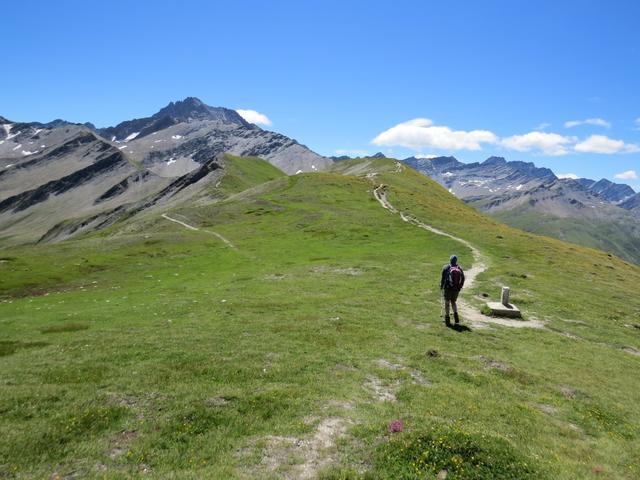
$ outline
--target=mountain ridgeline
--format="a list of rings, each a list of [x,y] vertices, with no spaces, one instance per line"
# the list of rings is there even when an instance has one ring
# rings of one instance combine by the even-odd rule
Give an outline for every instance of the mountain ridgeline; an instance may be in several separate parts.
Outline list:
[[[247,121],[233,109],[208,106],[194,96],[170,103],[151,116],[124,121],[114,126],[99,129],[91,123],[77,124],[58,119],[46,123],[14,122],[0,116],[0,246],[42,241],[56,241],[106,226],[135,214],[211,194],[211,185],[220,181],[226,155],[262,158],[286,174],[325,171],[335,163],[348,162],[349,157],[324,157],[285,135],[265,130]],[[507,160],[493,156],[482,162],[465,164],[453,157],[421,158],[409,157],[403,163],[436,180],[459,198],[483,212],[521,229],[604,250],[640,264],[640,195],[627,185],[602,180],[558,178],[550,169],[537,167],[532,163]],[[371,159],[384,159],[383,153],[376,153]]]
[[[640,195],[627,185],[614,183],[605,179],[599,180],[558,178],[550,169],[536,167],[532,162],[508,161],[500,157],[491,157],[483,162],[464,163],[450,156],[431,158],[406,158],[403,162],[435,180],[446,188],[453,194],[479,210],[511,225],[525,230],[600,249],[617,255],[632,262],[640,263]]]
[[[264,130],[244,120],[235,110],[209,106],[192,96],[181,101],[172,102],[151,116],[122,122],[112,127],[96,128],[92,123],[76,124],[61,120],[44,123],[19,123],[0,116],[0,246],[42,240],[61,239],[115,221],[119,218],[170,201],[172,197],[190,195],[215,179],[225,153],[262,158],[288,174],[325,170],[333,161],[319,155],[292,139],[281,134]]]

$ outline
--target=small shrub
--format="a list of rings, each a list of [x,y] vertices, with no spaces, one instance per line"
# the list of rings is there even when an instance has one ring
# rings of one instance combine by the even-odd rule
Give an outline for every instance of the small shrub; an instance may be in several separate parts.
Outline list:
[[[455,427],[440,427],[408,435],[393,436],[390,441],[379,446],[375,453],[375,473],[380,473],[382,478],[415,479],[433,478],[443,470],[447,470],[447,480],[495,479],[512,480],[542,479],[546,477],[535,465],[503,439],[484,435],[468,433]]]
[[[493,314],[492,310],[486,305],[483,305],[480,310],[481,313],[486,316],[492,316]]]

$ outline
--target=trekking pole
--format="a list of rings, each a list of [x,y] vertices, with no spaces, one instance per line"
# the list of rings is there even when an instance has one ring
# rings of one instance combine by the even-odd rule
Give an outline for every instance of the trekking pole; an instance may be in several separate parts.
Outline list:
[[[444,291],[445,290],[441,289],[441,314],[440,318],[443,319],[444,319],[445,302],[444,297]]]

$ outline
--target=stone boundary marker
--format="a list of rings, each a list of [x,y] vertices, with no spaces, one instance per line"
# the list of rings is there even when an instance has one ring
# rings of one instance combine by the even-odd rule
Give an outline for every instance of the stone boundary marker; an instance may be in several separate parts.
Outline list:
[[[520,310],[514,305],[509,302],[510,291],[509,287],[504,286],[506,287],[502,287],[501,296],[501,302],[486,302],[487,307],[492,311],[492,315],[504,317],[515,318],[522,318]]]

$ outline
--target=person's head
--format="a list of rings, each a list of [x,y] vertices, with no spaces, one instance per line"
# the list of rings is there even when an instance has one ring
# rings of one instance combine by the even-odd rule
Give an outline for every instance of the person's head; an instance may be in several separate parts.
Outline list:
[[[453,266],[457,265],[457,262],[458,260],[456,255],[451,255],[450,260],[450,264]]]

